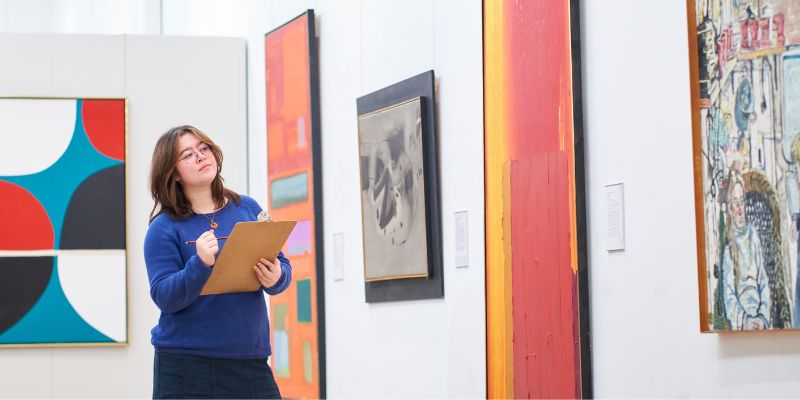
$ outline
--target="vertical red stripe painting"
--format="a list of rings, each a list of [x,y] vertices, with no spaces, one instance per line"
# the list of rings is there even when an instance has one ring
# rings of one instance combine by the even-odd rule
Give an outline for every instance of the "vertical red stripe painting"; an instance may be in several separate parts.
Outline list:
[[[308,11],[265,35],[267,120],[267,138],[269,205],[272,219],[299,221],[283,250],[292,263],[294,282],[283,294],[271,297],[270,306],[272,329],[272,367],[283,396],[289,398],[319,398],[325,396],[324,325],[322,251],[322,221],[320,136],[317,54],[313,9]]]
[[[487,302],[488,396],[492,398],[566,398],[591,396],[585,232],[582,131],[580,108],[580,78],[577,1],[546,2],[539,0],[520,2],[495,0],[484,2],[484,38],[486,171]]]

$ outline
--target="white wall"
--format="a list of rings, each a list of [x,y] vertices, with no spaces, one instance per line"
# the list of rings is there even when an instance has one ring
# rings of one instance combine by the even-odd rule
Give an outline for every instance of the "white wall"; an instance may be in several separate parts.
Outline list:
[[[71,33],[94,34],[160,34],[161,0],[0,0],[0,32],[9,33]]]
[[[326,275],[327,380],[329,397],[485,397],[485,322],[482,67],[482,3],[478,1],[449,0],[381,1],[367,0],[307,1],[288,0],[265,2],[246,0],[219,2],[209,0],[165,0],[163,26],[166,34],[246,36],[248,43],[249,144],[250,194],[263,205],[267,204],[265,94],[263,35],[312,7],[318,17],[321,92],[324,224]],[[432,68],[438,80],[439,155],[444,254],[445,299],[367,305],[364,294],[357,142],[356,98]],[[454,269],[454,211],[469,210],[470,268]],[[332,262],[332,234],[344,233],[344,281],[333,281],[330,269]]]
[[[320,21],[320,48],[326,265],[332,265],[332,234],[342,231],[344,238],[344,281],[333,281],[331,273],[326,273],[327,340],[329,393],[331,397],[486,397],[484,217],[483,166],[482,3],[478,1],[363,1],[318,2],[317,9]],[[357,145],[356,98],[429,69],[434,69],[438,82],[437,106],[444,271],[445,299],[379,304],[365,304]],[[470,266],[466,269],[454,268],[454,211],[469,210]]]
[[[265,73],[264,34],[308,9],[315,7],[316,0],[279,1],[251,0],[162,0],[162,32],[166,35],[201,36],[236,37],[245,38],[247,46],[247,88],[248,170],[251,174],[248,180],[248,194],[258,201],[263,207],[267,204],[266,151],[266,98]]]
[[[749,334],[700,334],[699,325],[697,268],[695,234],[686,2],[644,2],[633,0],[599,1],[582,1],[582,44],[587,157],[587,193],[589,213],[589,254],[594,384],[596,397],[635,397],[658,398],[691,397],[797,397],[800,392],[800,332]],[[605,252],[605,206],[604,185],[623,181],[625,193],[626,252],[616,254]]]
[[[236,0],[230,1],[208,0],[163,0],[162,22],[163,34],[168,35],[240,37],[245,39],[247,48],[247,115],[246,120],[248,132],[248,171],[266,171],[266,131],[265,66],[263,45],[264,35],[273,15],[274,3],[262,0]],[[266,174],[262,177],[258,174],[248,178],[248,190],[245,191],[265,207],[267,203]]]
[[[128,51],[118,46],[126,39],[112,36],[46,36],[36,40],[53,43],[31,47],[18,37],[0,35],[0,49],[13,49],[14,61],[4,63],[5,78],[0,77],[0,95],[40,95],[129,96],[129,165],[142,164],[129,170],[129,235],[134,239],[145,234],[137,218],[149,212],[150,203],[145,193],[134,193],[131,185],[144,188],[152,143],[165,126],[184,121],[198,125],[218,140],[226,151],[225,172],[228,184],[267,205],[263,34],[309,8],[316,9],[320,39],[326,262],[330,266],[332,233],[344,233],[345,280],[334,282],[326,271],[328,396],[335,397],[479,397],[485,396],[485,340],[483,200],[482,41],[481,1],[474,0],[363,1],[157,0],[0,0],[0,33],[118,33],[245,37],[248,46],[246,115],[221,117],[213,106],[245,83],[231,71],[227,79],[209,78],[195,88],[170,74],[191,70],[199,75],[212,73],[221,59],[243,64],[238,55],[222,51],[203,59],[190,58],[177,62],[182,52],[167,49],[183,40],[174,38],[163,41],[128,37]],[[370,305],[364,303],[358,175],[355,98],[429,69],[435,69],[438,83],[439,161],[444,253],[445,299]],[[157,314],[146,295],[147,284],[138,241],[131,240],[129,276],[131,299],[131,346],[117,349],[4,349],[0,363],[0,396],[26,397],[149,396],[152,352],[148,334]],[[470,267],[454,269],[453,212],[469,210]],[[161,88],[162,101],[175,108],[168,113],[155,102],[132,101],[151,91],[149,85]],[[38,49],[58,48],[64,43],[64,54],[77,53],[57,59]],[[153,75],[143,81],[129,76],[140,73]],[[241,107],[243,100],[237,96],[230,107]],[[86,383],[87,376],[100,383],[95,388]],[[245,153],[242,129],[249,131]],[[72,40],[85,40],[93,46],[80,45]],[[245,160],[250,177],[243,178]],[[188,98],[204,103],[196,108]],[[19,80],[20,74],[39,77]],[[100,49],[109,57],[98,57]]]
[[[151,396],[153,348],[150,344],[150,329],[157,323],[158,313],[149,296],[149,286],[143,258],[143,240],[152,203],[147,188],[151,154],[156,139],[170,127],[184,123],[194,124],[210,134],[223,148],[226,156],[223,171],[227,183],[237,191],[246,189],[246,140],[245,49],[243,40],[222,38],[173,38],[154,36],[66,35],[31,34],[0,34],[0,54],[14,54],[0,62],[0,96],[128,97],[128,121],[126,170],[128,247],[127,252],[129,346],[109,348],[0,348],[0,397],[21,398],[25,397],[44,398],[130,397],[145,398]]]
[[[481,2],[444,0],[397,2],[368,0],[304,1],[258,1],[164,0],[164,33],[245,37],[247,41],[249,157],[240,152],[239,161],[249,158],[249,192],[266,205],[263,34],[310,7],[317,9],[320,36],[326,261],[331,266],[331,235],[344,232],[345,279],[339,283],[326,274],[328,325],[328,394],[332,397],[482,397],[485,392],[485,342],[481,53]],[[800,390],[800,342],[796,333],[725,335],[699,333],[697,296],[690,113],[685,3],[615,0],[608,2],[582,1],[582,35],[586,128],[594,382],[596,397],[796,397]],[[375,305],[364,304],[356,150],[355,98],[429,68],[435,68],[439,83],[440,159],[445,256],[445,299]],[[131,247],[129,273],[131,345],[121,348],[85,349],[2,349],[0,359],[0,397],[149,397],[152,353],[148,332],[158,314],[150,304],[140,247]],[[0,66],[0,95],[34,95],[134,96],[145,84],[166,85],[168,80],[147,80],[143,83],[124,78],[125,51],[119,48],[122,37],[21,37],[0,35],[0,50],[9,55]],[[0,0],[0,32],[123,33],[159,33],[162,23],[157,0]],[[146,164],[156,134],[181,117],[201,125],[224,144],[228,182],[244,191],[232,153],[242,146],[241,141],[241,115],[220,126],[210,118],[218,112],[205,86],[197,86],[203,106],[195,108],[173,97],[169,105],[186,107],[169,113],[150,111],[157,103],[131,101],[129,136],[129,168],[129,236],[142,238],[145,229],[142,220],[151,206],[144,192]],[[603,184],[625,182],[627,251],[617,254],[605,253]],[[452,212],[462,209],[470,210],[470,268],[453,269]],[[73,39],[105,51],[102,58]],[[209,59],[192,70],[205,75]],[[145,40],[129,45],[146,53]],[[166,86],[163,93],[174,96],[176,86]],[[172,53],[160,48],[161,62]],[[232,79],[231,86],[243,85],[241,79]],[[136,120],[144,112],[154,119]],[[154,73],[142,64],[143,73]]]

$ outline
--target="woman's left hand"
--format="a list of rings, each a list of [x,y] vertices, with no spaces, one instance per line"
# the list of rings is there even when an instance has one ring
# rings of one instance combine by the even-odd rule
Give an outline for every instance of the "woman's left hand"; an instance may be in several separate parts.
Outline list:
[[[277,259],[270,261],[264,258],[260,258],[260,261],[253,268],[261,285],[266,288],[273,287],[281,277],[282,271]]]

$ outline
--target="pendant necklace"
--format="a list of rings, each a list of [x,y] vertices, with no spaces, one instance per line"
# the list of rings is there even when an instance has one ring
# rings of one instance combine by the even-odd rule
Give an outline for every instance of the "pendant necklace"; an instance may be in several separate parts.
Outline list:
[[[198,214],[203,216],[210,221],[210,225],[211,229],[215,229],[218,227],[218,223],[214,221],[215,215],[218,210],[215,209],[213,213],[211,218],[209,218],[206,214],[202,214],[198,213]]]

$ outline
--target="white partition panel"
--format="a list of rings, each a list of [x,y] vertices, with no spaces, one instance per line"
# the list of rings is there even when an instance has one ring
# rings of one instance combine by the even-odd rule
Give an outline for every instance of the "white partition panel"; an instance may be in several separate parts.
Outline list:
[[[153,351],[150,341],[150,329],[157,323],[158,311],[149,296],[149,286],[142,252],[148,217],[152,204],[147,185],[151,157],[156,138],[176,124],[196,124],[222,146],[225,156],[223,171],[227,184],[237,191],[245,192],[247,185],[246,58],[244,41],[239,39],[139,36],[64,35],[33,34],[0,34],[0,53],[14,56],[4,58],[0,66],[0,96],[128,97],[127,174],[127,268],[128,346],[112,348],[0,348],[0,397],[31,398],[146,398],[151,396]]]

